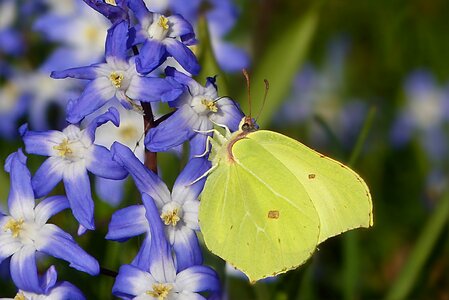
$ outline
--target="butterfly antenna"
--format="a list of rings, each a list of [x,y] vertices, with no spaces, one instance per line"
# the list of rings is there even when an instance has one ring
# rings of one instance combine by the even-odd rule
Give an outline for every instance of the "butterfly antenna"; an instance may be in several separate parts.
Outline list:
[[[250,84],[250,78],[248,73],[246,69],[243,69],[242,72],[246,80],[247,86],[248,99],[249,109],[249,116],[251,119],[251,101]]]
[[[269,87],[269,81],[266,79],[264,79],[265,89],[263,101],[262,105],[258,114],[256,118],[256,122],[257,121],[261,114],[263,110],[267,97],[270,85]]]

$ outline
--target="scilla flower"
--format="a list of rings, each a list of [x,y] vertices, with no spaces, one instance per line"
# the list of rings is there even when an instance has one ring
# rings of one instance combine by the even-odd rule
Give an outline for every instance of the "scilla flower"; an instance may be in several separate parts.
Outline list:
[[[92,275],[98,274],[99,266],[97,261],[78,246],[71,236],[53,224],[45,224],[50,217],[69,207],[69,202],[65,196],[54,196],[44,199],[35,206],[35,198],[31,183],[31,175],[26,166],[26,158],[20,149],[8,157],[5,166],[5,170],[10,173],[11,181],[11,186],[8,199],[9,215],[0,214],[0,262],[11,256],[10,269],[12,279],[18,288],[24,290],[35,293],[42,293],[43,291],[38,278],[35,253],[41,251],[49,255],[68,261],[72,267]]]
[[[85,298],[81,291],[76,287],[70,283],[65,281],[63,282],[57,282],[57,273],[55,267],[51,266],[40,280],[40,284],[42,288],[42,292],[38,293],[22,290],[18,291],[14,298],[0,298],[0,300],[68,300],[66,299],[75,300],[84,300]]]
[[[168,300],[183,299],[205,299],[199,292],[207,292],[217,293],[219,290],[219,281],[216,274],[211,268],[201,265],[193,265],[181,271],[176,267],[176,264],[172,256],[172,250],[165,236],[162,221],[159,215],[159,212],[153,200],[146,193],[142,194],[144,203],[147,203],[146,215],[150,224],[151,236],[152,237],[150,251],[151,253],[149,265],[144,269],[131,265],[124,265],[120,269],[113,288],[113,294],[124,299],[164,299]]]
[[[187,140],[191,140],[191,151],[193,155],[199,155],[204,152],[206,141],[206,136],[204,133],[198,134],[198,131],[206,131],[213,128],[213,123],[225,125],[232,131],[238,130],[238,125],[243,116],[243,114],[237,104],[231,99],[227,97],[219,97],[215,83],[215,79],[209,77],[205,87],[204,87],[191,78],[177,71],[173,68],[167,67],[166,71],[167,75],[172,77],[177,81],[185,86],[184,93],[174,101],[169,103],[178,109],[175,113],[156,127],[150,130],[145,139],[145,145],[150,151],[157,152],[166,151],[181,144]]]
[[[194,53],[187,47],[196,43],[195,35],[191,24],[180,15],[165,16],[160,14],[150,12],[147,8],[142,0],[134,0],[129,2],[130,7],[137,17],[139,24],[134,27],[135,35],[134,45],[143,44],[140,50],[140,53],[136,61],[138,71],[143,74],[151,72],[163,63],[168,56],[172,56],[185,70],[192,74],[196,74],[201,70]]]
[[[120,165],[113,161],[110,152],[105,147],[94,144],[95,132],[96,128],[107,122],[112,121],[116,126],[120,125],[118,111],[112,107],[108,112],[99,116],[84,129],[71,124],[62,131],[53,130],[41,132],[28,131],[26,127],[22,128],[23,139],[28,153],[46,156],[50,156],[41,166],[33,177],[32,183],[36,197],[41,197],[49,193],[59,182],[63,180],[70,206],[75,217],[84,228],[94,230],[93,214],[94,204],[92,199],[88,171],[98,176],[113,179],[124,179],[128,173]]]
[[[176,255],[178,269],[181,270],[193,264],[202,264],[201,250],[199,246],[195,231],[199,231],[198,216],[199,201],[197,199],[204,185],[204,180],[191,184],[209,169],[210,163],[207,159],[197,158],[190,160],[175,182],[172,193],[170,193],[167,187],[159,177],[143,165],[130,149],[116,142],[112,147],[113,159],[119,163],[128,170],[140,192],[149,194],[158,207],[160,218],[165,225],[164,229]],[[145,218],[144,210],[149,208],[144,201],[144,205],[133,206],[117,211],[113,216],[109,228],[107,239],[120,240],[145,233],[149,231]],[[149,252],[142,255],[153,255]]]
[[[116,99],[127,109],[140,109],[140,101],[169,101],[174,99],[182,92],[179,85],[174,81],[169,81],[161,78],[151,77],[144,77],[137,73],[134,58],[128,59],[127,54],[128,22],[122,21],[110,29],[106,41],[106,63],[97,64],[86,67],[75,68],[64,71],[51,73],[53,78],[64,78],[69,77],[90,80],[81,96],[77,100],[69,102],[67,109],[67,120],[71,123],[78,123],[86,116],[94,112],[111,100]]]

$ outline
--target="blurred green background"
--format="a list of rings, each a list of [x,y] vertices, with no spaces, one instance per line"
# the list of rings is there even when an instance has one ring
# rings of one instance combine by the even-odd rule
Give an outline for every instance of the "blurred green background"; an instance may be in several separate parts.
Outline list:
[[[207,255],[207,262],[214,265],[219,272],[230,299],[449,299],[449,192],[446,187],[449,171],[449,152],[436,157],[428,148],[449,145],[448,120],[443,116],[431,129],[443,133],[437,141],[428,138],[432,133],[422,120],[416,121],[421,113],[424,120],[433,121],[434,115],[426,115],[428,108],[444,112],[445,106],[431,107],[449,98],[447,88],[449,81],[449,0],[419,0],[397,1],[375,0],[356,1],[238,0],[242,13],[237,26],[229,36],[229,40],[241,45],[251,53],[252,111],[255,116],[261,108],[264,91],[263,78],[270,81],[270,92],[257,122],[264,128],[277,131],[295,138],[307,145],[350,165],[364,178],[371,190],[374,208],[374,227],[346,233],[324,242],[306,264],[277,278],[251,285],[243,279],[224,273],[224,263],[215,257]],[[99,201],[95,212],[100,230],[76,239],[109,269],[117,270],[119,265],[131,260],[139,243],[138,239],[121,244],[103,240],[108,221],[114,209]],[[221,95],[228,95],[240,102],[243,110],[248,112],[245,82],[241,74],[225,74],[217,68],[208,46],[207,29],[203,23],[199,30],[200,42],[199,57],[203,65],[203,72],[198,78],[220,73],[219,79]],[[67,268],[65,263],[56,262],[60,277],[80,286],[90,299],[108,299],[113,280],[104,276],[93,279]],[[421,100],[421,110],[414,111],[411,93],[406,84],[416,72],[424,72],[433,78],[433,86],[442,101]],[[159,160],[165,181],[172,183],[182,163],[169,154],[161,154]],[[397,143],[393,133],[401,116],[411,115],[410,110],[418,114],[410,117],[409,137],[405,142]],[[8,154],[21,145],[20,141],[1,140],[1,164]],[[73,222],[61,215],[52,220],[73,234],[77,231]],[[6,200],[8,189],[8,176],[1,170],[0,175],[0,199]],[[130,184],[127,200],[128,204],[134,203],[139,196]],[[14,290],[8,282],[0,282],[0,291]],[[40,161],[36,159],[30,164],[35,171]],[[296,117],[290,113],[296,107],[300,113]],[[356,105],[359,109],[347,110],[350,104]],[[124,252],[125,246],[132,251]]]

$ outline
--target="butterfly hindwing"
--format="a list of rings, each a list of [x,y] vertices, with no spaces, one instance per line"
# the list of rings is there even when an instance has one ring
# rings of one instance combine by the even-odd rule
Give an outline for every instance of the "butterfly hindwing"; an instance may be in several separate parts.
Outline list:
[[[313,150],[295,140],[281,134],[271,131],[261,130],[248,135],[247,138],[252,140],[274,156],[291,171],[306,190],[319,215],[321,225],[319,243],[328,238],[354,228],[372,226],[372,205],[371,198],[368,188],[363,179],[348,167]]]

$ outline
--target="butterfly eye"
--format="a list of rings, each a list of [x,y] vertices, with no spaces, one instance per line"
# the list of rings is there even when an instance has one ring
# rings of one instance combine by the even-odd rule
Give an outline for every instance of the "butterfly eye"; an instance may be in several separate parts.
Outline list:
[[[249,131],[251,127],[250,124],[246,123],[244,123],[241,128],[242,131]]]

